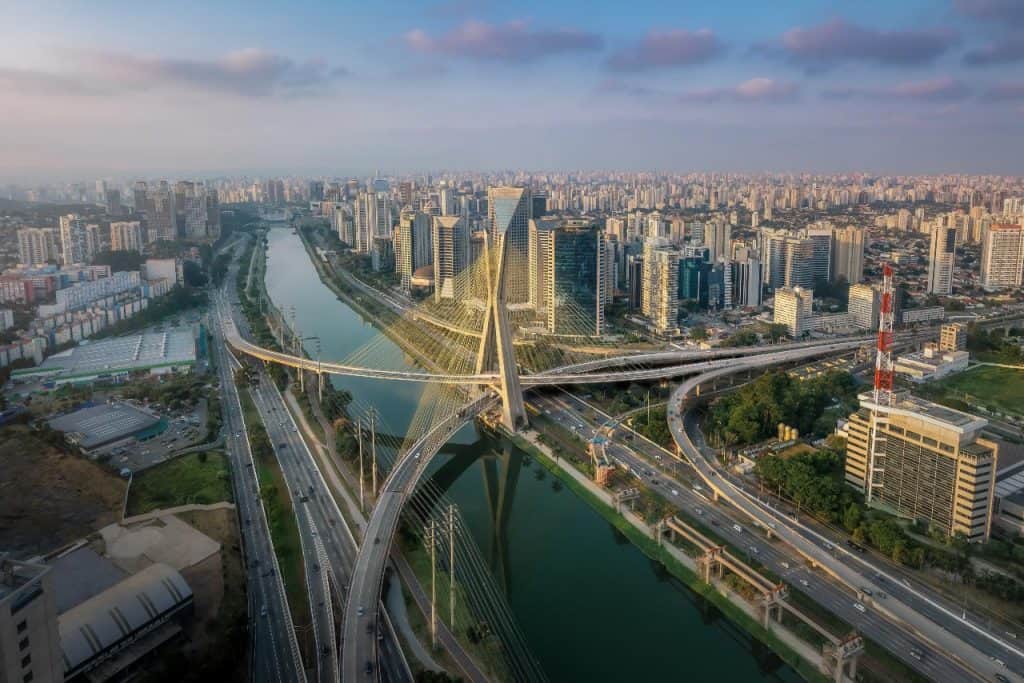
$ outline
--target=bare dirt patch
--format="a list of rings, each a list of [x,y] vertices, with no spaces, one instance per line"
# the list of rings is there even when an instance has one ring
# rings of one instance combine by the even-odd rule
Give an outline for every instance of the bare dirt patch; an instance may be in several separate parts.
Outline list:
[[[0,429],[0,547],[22,557],[44,553],[86,536],[104,526],[119,520],[125,493],[126,482],[99,464],[82,457],[65,453],[38,438],[26,426],[14,425]]]

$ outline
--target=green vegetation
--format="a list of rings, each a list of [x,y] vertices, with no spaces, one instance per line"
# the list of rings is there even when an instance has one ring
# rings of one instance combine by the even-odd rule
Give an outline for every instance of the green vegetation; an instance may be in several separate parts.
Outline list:
[[[1024,353],[1019,345],[1007,340],[1004,330],[1000,329],[988,331],[973,324],[967,328],[967,350],[979,360],[1015,365],[1024,363]]]
[[[296,517],[284,478],[272,446],[257,409],[248,391],[243,389],[238,391],[253,458],[260,483],[260,494],[266,514],[275,551],[285,587],[294,624],[298,626],[307,624],[310,619],[310,608],[305,580],[304,562]]]
[[[168,409],[179,410],[191,407],[200,399],[204,397],[209,393],[204,384],[203,380],[193,375],[173,375],[163,379],[157,379],[151,378],[147,381],[134,382],[124,386],[123,397],[137,399],[152,403],[158,403]]]
[[[799,509],[808,511],[832,523],[841,521],[846,510],[857,501],[852,490],[842,484],[844,455],[830,448],[808,453],[802,453],[788,458],[778,455],[762,455],[757,461],[755,470],[764,486],[773,491],[780,491],[784,497],[794,502]]]
[[[782,371],[775,370],[767,373],[736,391],[721,398],[713,404],[707,417],[706,430],[718,443],[734,446],[759,442],[776,434],[779,422],[796,427],[801,434],[813,433],[823,437],[831,432],[834,425],[834,414],[825,412],[831,405],[841,414],[850,414],[857,406],[855,381],[849,373],[836,371],[817,377],[801,381]]]
[[[642,410],[630,419],[630,426],[636,431],[652,441],[666,448],[672,448],[675,444],[668,424],[667,407],[663,405],[656,407],[652,407],[650,412]]]
[[[1015,369],[991,366],[979,366],[938,381],[925,384],[915,388],[915,392],[931,400],[962,410],[971,411],[973,406],[982,406],[995,412],[1024,415],[1024,371]]]
[[[719,346],[728,347],[740,347],[753,346],[758,344],[760,340],[759,334],[751,330],[739,330],[731,335],[722,342]]]
[[[488,672],[493,680],[506,681],[514,680],[505,662],[504,647],[487,622],[476,618],[469,609],[470,599],[464,586],[457,580],[455,584],[455,628],[451,629],[449,592],[450,580],[444,561],[438,560],[436,575],[437,617],[439,622],[446,623],[458,639],[471,654],[474,660]],[[404,524],[399,529],[398,539],[403,555],[422,586],[429,594],[431,577],[431,560],[424,537]],[[424,618],[429,632],[429,612]]]
[[[116,251],[107,251],[96,254],[93,259],[93,265],[106,265],[110,266],[112,272],[125,271],[134,271],[139,270],[145,259],[143,255],[137,251],[120,250]]]
[[[133,477],[128,497],[127,514],[132,516],[156,510],[191,504],[210,504],[222,501],[232,501],[229,465],[223,453],[219,451],[206,451],[185,455],[150,468]]]
[[[651,538],[643,533],[550,460],[530,443],[518,436],[513,436],[512,440],[523,450],[562,480],[569,489],[593,508],[648,557],[661,563],[671,574],[684,583],[693,591],[715,605],[728,619],[737,624],[759,641],[771,648],[784,661],[807,681],[822,681],[827,680],[813,666],[771,633],[766,630],[755,620],[712,587],[703,581]]]

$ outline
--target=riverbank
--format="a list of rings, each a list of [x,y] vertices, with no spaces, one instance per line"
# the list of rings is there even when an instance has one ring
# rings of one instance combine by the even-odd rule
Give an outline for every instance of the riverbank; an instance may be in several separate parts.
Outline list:
[[[682,564],[678,559],[615,512],[605,503],[599,500],[580,483],[555,466],[553,462],[541,454],[537,459],[548,469],[559,474],[569,487],[594,510],[611,523],[635,546],[648,557],[659,562],[690,589],[716,606],[728,619],[775,652],[804,678],[810,680],[823,680],[813,664],[804,657],[814,658],[815,653],[809,650],[802,656],[773,633],[763,628],[753,616],[700,580],[696,573]],[[300,236],[307,256],[313,264],[320,280],[335,296],[375,324],[381,326],[387,334],[388,321],[383,321],[363,304],[362,297],[354,292],[355,286],[341,288],[334,279],[342,279],[340,274],[335,275],[320,257],[310,237],[300,230]],[[533,452],[537,456],[535,448],[516,436],[514,442]],[[387,335],[405,350],[412,353],[396,334]]]
[[[673,576],[682,582],[691,590],[715,606],[730,620],[773,651],[806,680],[823,682],[830,680],[820,671],[821,657],[807,644],[799,642],[793,635],[782,635],[764,628],[758,620],[753,608],[740,596],[732,592],[723,593],[705,582],[698,576],[690,558],[677,549],[658,543],[655,539],[653,530],[641,518],[628,511],[617,513],[606,491],[599,489],[563,458],[555,458],[544,444],[517,434],[510,434],[502,430],[502,435],[514,443],[562,481],[568,488],[621,533],[647,557],[659,563]]]

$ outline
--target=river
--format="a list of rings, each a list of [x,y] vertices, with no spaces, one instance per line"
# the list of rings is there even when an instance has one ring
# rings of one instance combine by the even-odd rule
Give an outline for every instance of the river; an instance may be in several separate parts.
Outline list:
[[[801,679],[772,652],[722,616],[717,609],[651,561],[585,503],[510,443],[467,427],[457,437],[459,455],[439,455],[434,472],[466,519],[485,558],[489,559],[531,649],[552,681],[716,680],[720,683],[751,680],[796,681]],[[285,227],[270,230],[266,285],[271,298],[282,310],[294,306],[296,322],[303,335],[319,336],[324,359],[343,360],[360,350],[371,350],[375,366],[399,368],[408,364],[403,352],[340,300],[319,279],[298,236]],[[414,414],[422,389],[418,384],[336,376],[332,382],[377,409],[386,428],[402,433]],[[486,491],[504,488],[505,504],[501,522],[496,522]]]

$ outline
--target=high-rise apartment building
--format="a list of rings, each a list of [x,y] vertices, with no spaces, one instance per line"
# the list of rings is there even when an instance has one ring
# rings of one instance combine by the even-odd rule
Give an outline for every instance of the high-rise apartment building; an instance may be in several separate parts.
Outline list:
[[[58,261],[61,257],[58,233],[54,229],[46,228],[24,228],[17,231],[19,254],[19,263],[28,266],[40,266],[52,261]]]
[[[396,271],[403,289],[410,290],[412,277],[416,270],[431,263],[433,257],[432,234],[432,220],[430,216],[422,212],[412,211],[404,211],[401,215],[394,236],[394,246]]]
[[[132,251],[141,252],[144,243],[142,233],[141,225],[139,221],[123,221],[110,223],[111,241],[111,251]]]
[[[309,200],[312,202],[316,202],[323,201],[325,197],[324,186],[323,181],[314,180],[309,182],[308,189]]]
[[[855,325],[860,328],[871,330],[877,329],[879,321],[881,306],[881,293],[877,286],[862,283],[850,286],[848,294],[848,312],[853,319]]]
[[[731,230],[731,225],[723,219],[719,218],[708,221],[705,225],[704,234],[704,245],[708,247],[710,251],[710,260],[713,264],[720,258],[730,258]]]
[[[147,199],[148,191],[146,181],[135,181],[133,188],[133,207],[135,212],[141,214],[145,212],[147,207]]]
[[[114,216],[119,216],[124,213],[121,201],[121,194],[119,189],[104,189],[104,204],[107,215]]]
[[[908,518],[923,520],[947,535],[961,534],[974,543],[989,538],[998,455],[998,444],[980,437],[987,420],[910,396],[897,396],[893,404],[875,403],[872,394],[861,394],[861,408],[850,417],[847,428],[845,482],[863,493],[869,504],[882,506]]]
[[[932,294],[951,295],[957,240],[957,232],[956,227],[934,226],[931,233],[927,287],[927,291]]]
[[[546,314],[549,301],[550,290],[548,283],[552,241],[550,236],[551,232],[558,229],[558,221],[553,220],[531,219],[529,223],[529,241],[528,266],[529,288],[528,299],[530,304],[538,314]]]
[[[64,663],[59,634],[56,603],[50,567],[41,563],[17,561],[0,556],[0,681],[24,683],[61,683],[64,679]]]
[[[732,285],[733,289],[732,300],[734,306],[742,308],[754,308],[762,306],[762,271],[760,261],[756,253],[751,249],[744,247],[737,252],[736,259],[731,263],[732,273]]]
[[[864,231],[852,225],[834,231],[834,260],[833,279],[844,278],[849,284],[858,284],[863,278],[864,250]]]
[[[810,283],[806,285],[800,282],[794,284],[811,287],[820,282],[829,282],[834,279],[832,270],[833,258],[834,230],[830,223],[810,226],[806,230],[804,239],[811,242],[811,258],[809,266],[810,274]]]
[[[604,330],[605,279],[604,250],[602,234],[595,226],[561,226],[557,229],[545,231],[544,236],[550,243],[546,282],[547,290],[547,328],[552,334],[567,335],[600,336]]]
[[[668,248],[662,240],[645,240],[644,245],[643,270],[643,281],[641,293],[641,311],[649,320],[654,330],[659,334],[674,333],[678,328],[679,300],[679,278],[680,256],[679,252]]]
[[[790,238],[785,241],[784,248],[784,272],[783,285],[788,288],[800,287],[805,289],[812,290],[818,276],[823,272],[827,272],[827,268],[823,270],[820,261],[823,256],[819,251],[821,247],[820,240],[796,238]]]
[[[502,249],[505,300],[511,305],[529,303],[528,263],[529,253],[529,222],[532,217],[532,200],[529,188],[515,187],[490,187],[488,191],[488,229],[491,247]]]
[[[352,246],[357,253],[368,253],[373,250],[374,239],[378,237],[390,237],[392,233],[392,225],[391,202],[386,192],[362,192],[357,196],[354,206],[353,219],[355,230],[355,242]]]
[[[1024,225],[1004,224],[992,224],[983,236],[981,264],[981,284],[985,289],[996,290],[1021,286],[1024,263]]]
[[[68,214],[60,217],[60,237],[62,260],[63,265],[84,264],[91,260],[98,247],[98,226],[89,226],[76,214]]]
[[[811,321],[813,310],[813,290],[797,286],[798,287],[786,287],[775,290],[773,323],[784,325],[792,338],[797,339],[810,332],[812,328]]]
[[[160,181],[158,186],[147,191],[146,199],[147,241],[152,242],[160,240],[172,241],[177,239],[177,226],[174,199],[174,194],[166,181]]]
[[[467,221],[458,216],[434,216],[432,220],[432,238],[435,292],[435,299],[439,300],[443,298],[460,300],[464,294],[456,289],[456,279],[469,265],[469,227]]]

